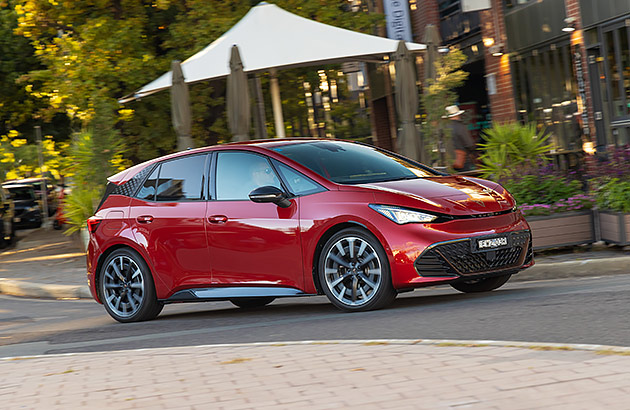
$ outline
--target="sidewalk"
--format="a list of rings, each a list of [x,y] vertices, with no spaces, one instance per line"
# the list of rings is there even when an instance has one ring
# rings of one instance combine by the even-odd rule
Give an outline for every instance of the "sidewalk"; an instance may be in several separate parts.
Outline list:
[[[18,231],[19,241],[14,247],[0,251],[0,294],[26,297],[66,299],[91,298],[86,279],[86,260],[77,236],[65,236],[61,231],[40,229]],[[576,247],[577,252],[571,252],[571,248],[563,252],[547,253],[536,256],[536,265],[515,275],[510,281],[525,281],[630,273],[630,251],[602,246],[589,251]]]
[[[630,392],[630,348],[609,350],[604,347],[519,344],[515,346],[503,342],[391,341],[372,341],[314,342],[201,346],[42,356],[30,358],[0,359],[0,395],[5,409],[31,408],[35,409],[96,408],[119,409],[143,408],[256,409],[341,409],[350,408],[373,409],[572,409],[628,409]]]
[[[6,294],[16,296],[42,298],[70,299],[79,298],[92,298],[87,286],[86,269],[86,259],[77,236],[66,236],[59,230],[38,228],[34,229],[17,231],[18,241],[13,247],[0,250],[0,294]]]

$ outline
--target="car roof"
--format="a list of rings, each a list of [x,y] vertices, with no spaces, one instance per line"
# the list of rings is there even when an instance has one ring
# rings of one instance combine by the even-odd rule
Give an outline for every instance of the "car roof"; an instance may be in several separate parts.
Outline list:
[[[252,147],[261,148],[265,150],[272,150],[277,147],[290,145],[325,141],[346,142],[355,143],[352,141],[337,139],[332,140],[325,138],[299,137],[294,137],[290,138],[282,138],[242,141],[203,147],[181,151],[156,158],[147,161],[129,168],[107,178],[108,181],[119,185],[125,183],[139,172],[155,163],[170,159],[192,154],[209,152],[220,149],[230,149],[236,147]]]
[[[3,184],[2,187],[6,189],[19,188],[28,188],[33,189],[33,186],[29,184]]]

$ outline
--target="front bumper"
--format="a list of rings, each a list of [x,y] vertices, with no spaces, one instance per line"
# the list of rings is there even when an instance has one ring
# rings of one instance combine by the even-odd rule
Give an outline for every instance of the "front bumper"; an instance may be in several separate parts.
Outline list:
[[[459,278],[506,271],[515,271],[533,264],[533,255],[531,235],[529,229],[507,233],[500,236],[509,238],[509,245],[498,249],[491,249],[480,251],[474,249],[475,237],[437,243],[430,246],[415,260],[414,266],[419,276],[429,278]]]

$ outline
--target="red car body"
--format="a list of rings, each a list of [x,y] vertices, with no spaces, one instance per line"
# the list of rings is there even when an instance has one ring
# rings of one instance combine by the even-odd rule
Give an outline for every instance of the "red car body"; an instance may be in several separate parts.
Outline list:
[[[245,296],[293,296],[322,294],[322,284],[316,273],[323,245],[333,234],[343,229],[354,227],[365,231],[377,239],[385,252],[391,273],[391,283],[396,292],[434,284],[451,283],[501,274],[511,274],[534,264],[529,228],[510,195],[498,184],[478,178],[434,174],[423,178],[361,184],[338,184],[282,154],[278,147],[317,142],[317,140],[275,140],[230,144],[191,150],[152,160],[131,168],[109,178],[108,192],[95,215],[89,222],[91,233],[87,252],[88,280],[94,299],[103,304],[103,292],[99,285],[99,272],[107,255],[116,249],[131,248],[145,261],[152,275],[157,300],[161,303],[184,301],[229,299]],[[215,200],[158,202],[139,199],[132,194],[155,164],[186,156],[230,151],[255,153],[284,164],[320,185],[323,189],[313,194],[291,197],[289,206],[283,208],[275,203]],[[369,204],[384,204],[445,216],[433,222],[398,224],[371,208]],[[492,238],[498,236],[509,238],[509,248],[499,245],[500,250],[476,253],[469,251],[474,238]],[[457,246],[463,247],[468,259],[457,262],[450,261],[449,252],[459,252]],[[214,166],[206,164],[210,181],[215,181]],[[506,258],[507,263],[496,262],[497,258]]]

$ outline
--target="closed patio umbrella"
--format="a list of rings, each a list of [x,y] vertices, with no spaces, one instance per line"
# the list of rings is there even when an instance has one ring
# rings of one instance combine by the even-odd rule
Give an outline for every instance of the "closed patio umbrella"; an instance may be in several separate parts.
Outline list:
[[[401,131],[398,140],[399,153],[413,159],[419,159],[419,143],[415,123],[415,118],[418,108],[418,95],[416,83],[416,77],[415,58],[409,51],[406,46],[404,41],[400,41],[397,49],[394,55],[396,75],[395,88],[396,106],[399,120],[401,124]]]
[[[177,149],[180,151],[190,148],[194,148],[194,143],[191,137],[191,122],[192,124],[189,93],[187,83],[186,85],[180,61],[175,60],[172,62],[173,84],[171,90],[171,105],[172,121],[177,137]]]
[[[435,67],[435,62],[437,62],[439,55],[438,48],[441,42],[441,40],[438,29],[435,25],[430,24],[426,27],[423,41],[426,43],[426,51],[424,59],[425,83],[427,79],[435,79],[437,75]]]
[[[232,141],[244,141],[249,140],[250,120],[250,102],[247,78],[243,68],[243,65],[237,45],[233,45],[231,49],[231,55],[229,63],[230,69],[230,73],[227,79],[227,111],[230,130],[233,136]]]

